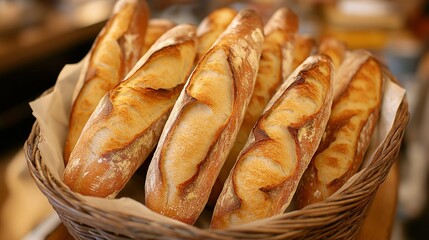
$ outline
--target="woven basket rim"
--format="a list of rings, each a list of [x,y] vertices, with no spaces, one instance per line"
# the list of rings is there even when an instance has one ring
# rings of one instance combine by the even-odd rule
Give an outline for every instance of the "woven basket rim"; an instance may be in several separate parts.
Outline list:
[[[68,230],[77,239],[97,238],[104,239],[140,239],[144,238],[163,239],[167,238],[186,239],[204,238],[211,239],[273,239],[346,238],[353,237],[357,234],[366,210],[371,204],[379,185],[384,181],[399,152],[405,129],[409,119],[408,104],[405,96],[396,114],[391,131],[386,138],[386,142],[374,155],[375,160],[367,168],[363,169],[353,184],[322,202],[310,205],[304,208],[247,224],[220,230],[202,229],[194,226],[181,223],[175,220],[168,222],[161,222],[154,219],[125,215],[118,212],[107,212],[86,203],[75,193],[69,190],[63,183],[56,180],[49,171],[43,162],[38,145],[41,140],[40,131],[37,120],[35,122],[27,140],[24,145],[25,156],[30,173],[40,190],[46,196]],[[393,82],[399,82],[395,78]],[[349,227],[339,227],[344,225]]]

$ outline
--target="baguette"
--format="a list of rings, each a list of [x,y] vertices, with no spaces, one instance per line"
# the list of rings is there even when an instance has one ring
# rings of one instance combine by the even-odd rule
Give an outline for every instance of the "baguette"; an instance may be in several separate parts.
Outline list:
[[[283,213],[291,201],[303,173],[310,161],[312,156],[316,150],[321,138],[331,110],[332,98],[332,67],[331,60],[323,55],[308,57],[291,75],[281,86],[269,103],[255,125],[228,178],[217,202],[214,210],[210,227],[214,229],[226,228],[232,226],[242,224]]]
[[[297,32],[290,40],[285,42],[282,47],[282,57],[283,61],[282,66],[282,73],[283,79],[288,79],[289,75],[308,57],[310,56],[313,49],[315,43],[312,38],[305,36],[299,35]]]
[[[306,35],[296,34],[294,41],[293,53],[292,54],[293,58],[292,63],[292,67],[293,71],[295,69],[304,62],[305,59],[312,55],[314,49],[316,45],[315,39],[311,37]]]
[[[283,66],[283,58],[288,57],[283,55],[282,48],[293,41],[293,37],[298,29],[298,17],[294,12],[286,8],[279,8],[272,16],[264,27],[264,31],[265,37],[254,90],[247,109],[244,116],[243,122],[238,133],[235,143],[229,154],[227,159],[224,164],[213,189],[209,200],[210,205],[214,205],[219,194],[229,173],[245,143],[251,130],[270,99],[274,94],[279,85],[283,82],[282,72],[284,68],[290,66]]]
[[[334,72],[335,71],[337,71],[346,56],[347,51],[347,47],[345,43],[335,38],[323,38],[318,48],[318,53],[321,54],[325,54],[329,56],[332,59]]]
[[[332,59],[335,75],[338,75],[338,71],[339,71],[343,63],[347,57],[349,52],[345,43],[335,38],[324,38],[321,42],[318,49],[318,54],[324,54],[328,56]],[[343,77],[344,73],[339,74],[339,75],[340,77],[334,77],[334,102],[341,95],[347,86],[350,80],[350,77]],[[347,70],[350,63],[348,62],[341,70]],[[356,57],[350,57],[349,59],[353,59]]]
[[[222,166],[234,142],[253,90],[263,42],[262,23],[259,15],[254,10],[242,10],[198,63],[185,88],[182,92],[167,122],[147,172],[145,191],[146,206],[155,211],[164,215],[192,225],[202,212],[207,202],[209,195]]]
[[[123,81],[105,95],[85,126],[79,139],[70,157],[70,161],[64,172],[64,182],[74,191],[84,195],[113,198],[121,190],[132,175],[154,149],[169,114],[182,89],[188,75],[192,68],[196,52],[196,30],[194,26],[185,24],[176,26],[164,34],[148,51],[139,61]]]
[[[65,164],[67,164],[70,154],[78,139],[85,124],[101,99],[107,91],[111,89],[120,82],[139,59],[143,40],[145,36],[149,14],[147,3],[143,0],[119,0],[115,5],[111,16],[95,40],[89,53],[89,62],[84,74],[84,82],[72,106],[69,122],[68,136],[65,143],[63,156]]]
[[[346,89],[334,103],[332,107],[332,112],[323,138],[317,151],[303,177],[297,192],[296,199],[297,207],[302,208],[309,204],[324,200],[336,191],[359,169],[368,146],[376,124],[378,120],[382,96],[382,70],[376,59],[367,52],[362,50],[358,50],[350,53],[354,60],[351,64],[344,65],[345,70],[339,77],[344,74],[348,75],[351,79]]]
[[[237,11],[234,9],[226,7],[217,9],[212,12],[202,20],[197,29],[197,34],[199,45],[198,44],[197,55],[195,62],[197,63],[229,25],[237,14]]]
[[[167,31],[173,27],[176,26],[176,23],[170,20],[166,19],[161,19],[155,18],[157,19],[150,19],[148,24],[146,33],[140,55],[143,56],[158,38],[164,34]]]

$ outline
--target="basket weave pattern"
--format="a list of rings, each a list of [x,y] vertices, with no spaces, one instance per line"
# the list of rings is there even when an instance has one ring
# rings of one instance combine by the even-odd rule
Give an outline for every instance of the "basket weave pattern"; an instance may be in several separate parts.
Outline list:
[[[34,124],[32,130],[24,147],[29,170],[38,187],[46,196],[68,230],[75,239],[230,239],[353,239],[357,234],[368,208],[372,202],[379,186],[385,179],[392,165],[397,158],[409,116],[407,103],[405,97],[397,112],[392,129],[381,148],[375,153],[373,162],[359,175],[354,183],[338,192],[323,202],[307,206],[303,209],[290,212],[277,216],[244,225],[222,230],[201,229],[191,225],[179,224],[172,220],[171,224],[157,221],[148,217],[135,217],[116,212],[107,212],[100,208],[90,206],[63,184],[55,179],[43,162],[38,145],[41,140],[40,131],[37,120]]]

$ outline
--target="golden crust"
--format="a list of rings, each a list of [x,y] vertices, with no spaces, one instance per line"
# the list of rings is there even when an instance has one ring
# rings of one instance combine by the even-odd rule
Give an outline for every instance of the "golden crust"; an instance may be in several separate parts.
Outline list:
[[[299,27],[299,23],[298,16],[290,9],[285,7],[281,7],[283,8],[280,8],[273,14],[264,27],[264,32],[266,35],[270,35],[274,32],[278,32],[279,30],[283,30],[284,34],[288,35],[288,37],[292,38],[296,32],[297,32]]]
[[[169,114],[193,66],[193,62],[196,52],[196,42],[195,27],[191,25],[178,25],[166,33],[155,43],[130,72],[126,79],[106,94],[85,126],[75,148],[71,154],[69,163],[64,171],[64,182],[74,191],[87,195],[103,197],[114,197],[124,186],[131,176],[143,162],[154,148]]]
[[[217,39],[226,29],[232,21],[237,14],[237,11],[234,9],[226,7],[220,8],[215,10],[202,20],[197,29],[197,34],[199,42],[197,53],[197,56],[195,60],[197,63],[202,57],[210,48]]]
[[[296,34],[295,36],[292,57],[293,55],[292,69],[296,69],[302,62],[311,55],[313,54],[313,50],[316,45],[315,39],[311,37],[306,35]]]
[[[141,56],[143,56],[147,51],[154,43],[160,36],[173,27],[176,26],[176,23],[170,20],[166,19],[150,19],[147,28],[147,30],[144,41],[141,51]]]
[[[345,58],[347,53],[347,47],[345,43],[335,38],[323,38],[321,42],[318,49],[318,53],[321,54],[325,54],[331,58],[332,59],[334,71],[337,71]]]
[[[114,87],[124,78],[126,73],[132,68],[139,58],[143,40],[145,36],[149,15],[149,11],[146,2],[141,0],[137,1],[121,0],[116,3],[114,11],[112,15],[96,39],[90,51],[89,63],[86,71],[83,85],[72,107],[69,123],[69,128],[64,150],[64,160],[67,164],[71,152],[77,141],[85,124],[105,93]]]
[[[279,214],[283,212],[289,204],[296,189],[300,178],[310,161],[312,156],[316,150],[322,135],[330,113],[332,98],[332,67],[330,59],[324,56],[314,56],[307,59],[282,85],[271,100],[258,120],[250,135],[248,140],[227,180],[215,207],[210,228],[224,228]]]
[[[297,205],[301,208],[312,203],[322,201],[331,195],[336,191],[359,169],[368,146],[376,124],[378,120],[382,94],[382,70],[375,58],[367,54],[363,62],[355,62],[355,66],[346,66],[349,71],[354,68],[350,75],[351,79],[346,89],[334,103],[332,108],[332,112],[322,140],[318,149],[302,179],[297,194]],[[360,52],[353,52],[352,54],[357,54]]]
[[[245,143],[251,130],[267,104],[279,86],[283,82],[282,73],[282,69],[290,66],[283,66],[284,63],[283,58],[288,57],[283,55],[282,49],[287,43],[291,43],[297,30],[297,17],[294,12],[286,8],[279,8],[274,14],[264,27],[265,35],[261,57],[259,63],[259,67],[255,83],[255,87],[238,134],[235,143],[228,156],[216,182],[216,188],[214,188],[210,197],[210,204],[214,205],[219,194],[229,173]]]
[[[253,89],[263,42],[262,23],[258,14],[252,10],[242,10],[199,62],[192,74],[185,88],[182,92],[166,124],[148,170],[145,187],[146,206],[155,211],[186,223],[194,223],[206,205],[211,189],[224,162],[236,136]]]

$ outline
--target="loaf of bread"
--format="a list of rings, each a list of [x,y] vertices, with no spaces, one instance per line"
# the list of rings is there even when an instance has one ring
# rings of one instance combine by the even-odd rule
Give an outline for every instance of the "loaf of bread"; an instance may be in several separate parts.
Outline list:
[[[332,58],[333,65],[334,71],[337,71],[346,56],[347,51],[347,47],[345,43],[335,38],[325,38],[321,40],[321,41],[318,48],[318,53],[321,54],[325,54]]]
[[[294,43],[292,55],[293,57],[292,63],[292,67],[290,67],[294,70],[295,69],[304,62],[306,58],[313,54],[314,49],[316,45],[316,42],[314,38],[310,36],[306,35],[296,34],[295,38],[294,39]]]
[[[197,29],[197,35],[199,44],[198,45],[196,61],[197,63],[202,57],[209,49],[217,39],[226,29],[232,21],[237,14],[237,11],[234,9],[226,7],[217,9],[212,12],[202,20]]]
[[[147,4],[145,0],[119,0],[115,5],[111,16],[95,40],[89,54],[89,62],[85,71],[83,84],[72,106],[69,123],[68,135],[65,144],[63,157],[66,164],[84,126],[92,113],[105,93],[117,85],[140,58],[140,54],[146,31],[149,17],[149,12]]]
[[[141,51],[141,56],[143,56],[158,38],[161,36],[168,30],[177,25],[176,24],[176,23],[168,19],[154,18],[155,19],[150,19],[148,24],[146,33]]]
[[[145,196],[146,206],[154,211],[183,222],[191,224],[195,222],[205,207],[212,188],[229,151],[232,147],[240,126],[253,90],[264,38],[262,30],[262,22],[259,15],[253,10],[241,10],[229,26],[221,35],[198,63],[173,109],[166,124],[148,169],[145,185]]]
[[[321,201],[327,198],[340,188],[351,176],[357,172],[361,164],[373,133],[376,124],[378,120],[382,96],[382,70],[376,59],[368,52],[361,50],[352,51],[341,67],[339,73],[336,77],[349,77],[350,80],[347,87],[333,104],[331,114],[322,140],[319,147],[308,168],[302,178],[296,196],[297,207],[302,208],[309,204]]]
[[[214,205],[218,196],[222,189],[225,181],[228,176],[230,171],[236,160],[239,153],[242,149],[249,135],[251,130],[267,104],[277,89],[283,81],[282,73],[284,68],[290,68],[290,66],[283,66],[283,64],[291,62],[282,60],[290,55],[284,56],[282,48],[292,44],[294,36],[298,29],[298,17],[294,12],[286,8],[279,8],[272,16],[266,24],[264,28],[265,37],[254,90],[247,109],[244,116],[243,122],[238,133],[235,143],[229,154],[227,159],[224,164],[210,196],[210,205]]]
[[[220,195],[214,210],[210,227],[216,229],[225,228],[276,215],[283,213],[292,200],[300,179],[318,146],[330,114],[332,101],[332,67],[331,60],[323,55],[308,57],[291,75],[281,86],[270,101],[254,127],[230,174]]]
[[[169,114],[182,89],[191,70],[196,53],[196,28],[191,25],[183,24],[173,28],[160,37],[129,73],[124,81],[106,93],[85,126],[71,155],[70,160],[64,171],[64,181],[73,191],[86,195],[112,198],[121,190],[137,169],[154,149]]]
[[[339,71],[348,54],[349,51],[345,43],[335,38],[328,37],[321,40],[318,49],[318,54],[324,54],[328,56],[332,59],[335,76],[341,76],[339,77],[334,77],[334,101],[340,96],[347,86],[351,76],[349,77],[344,77],[344,72],[338,75],[338,71]],[[347,63],[342,70],[347,70],[350,63]],[[348,60],[356,58],[352,57]]]

